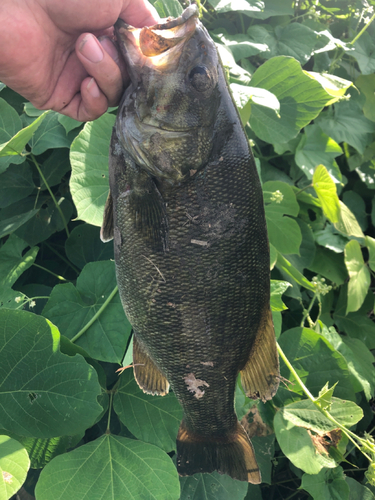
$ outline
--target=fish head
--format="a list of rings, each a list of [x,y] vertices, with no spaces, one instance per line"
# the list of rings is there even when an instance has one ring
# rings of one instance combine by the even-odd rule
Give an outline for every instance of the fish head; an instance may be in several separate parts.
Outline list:
[[[120,142],[137,164],[156,177],[165,179],[172,184],[177,184],[188,178],[191,172],[197,171],[206,163],[211,152],[216,118],[220,101],[220,95],[218,87],[218,70],[219,60],[215,46],[207,31],[198,19],[198,11],[196,5],[191,5],[177,19],[167,19],[152,27],[134,28],[120,20],[115,24],[116,36],[131,77],[131,86],[127,89],[119,109],[116,129]]]

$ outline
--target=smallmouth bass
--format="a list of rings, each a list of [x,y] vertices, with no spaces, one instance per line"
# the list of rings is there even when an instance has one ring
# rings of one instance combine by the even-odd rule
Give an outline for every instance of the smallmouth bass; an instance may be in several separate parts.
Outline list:
[[[270,306],[269,251],[261,187],[250,148],[228,88],[214,43],[199,20],[196,6],[191,5],[177,19],[168,19],[152,27],[134,28],[119,20],[116,24],[116,36],[132,79],[120,104],[110,146],[110,194],[106,205],[101,235],[104,242],[113,238],[118,285],[123,306],[134,332],[133,357],[135,379],[144,392],[155,395],[165,395],[171,386],[183,409],[183,418],[177,437],[177,468],[180,475],[218,471],[239,480],[259,483],[261,478],[251,442],[237,418],[234,408],[235,385],[239,372],[244,390],[249,397],[266,401],[275,394],[279,383],[279,367]]]

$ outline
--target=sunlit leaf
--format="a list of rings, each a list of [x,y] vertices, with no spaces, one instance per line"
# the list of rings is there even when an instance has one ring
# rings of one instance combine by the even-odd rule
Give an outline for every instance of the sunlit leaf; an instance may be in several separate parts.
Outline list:
[[[0,500],[8,500],[20,489],[26,478],[30,463],[26,449],[16,440],[6,435],[0,435]]]
[[[364,262],[360,246],[356,240],[352,240],[345,246],[345,262],[350,278],[348,286],[348,299],[346,312],[353,312],[358,310],[361,306],[366,296],[371,280],[371,276],[368,267]]]
[[[339,199],[337,195],[336,186],[324,165],[318,165],[313,175],[313,185],[316,192],[321,203],[322,208],[325,215],[329,219],[334,223],[338,222],[340,217],[340,206]]]

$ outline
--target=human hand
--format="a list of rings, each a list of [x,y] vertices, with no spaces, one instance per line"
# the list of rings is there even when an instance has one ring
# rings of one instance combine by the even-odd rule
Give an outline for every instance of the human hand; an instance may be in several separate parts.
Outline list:
[[[0,35],[0,42],[2,46],[0,53],[0,80],[8,86],[25,97],[38,109],[52,109],[80,121],[88,121],[98,118],[111,106],[117,105],[122,95],[124,83],[127,79],[127,74],[116,47],[111,40],[114,24],[119,16],[130,24],[138,27],[155,24],[159,19],[155,9],[145,0],[66,0],[62,2],[54,0],[0,0],[0,20],[2,28]]]

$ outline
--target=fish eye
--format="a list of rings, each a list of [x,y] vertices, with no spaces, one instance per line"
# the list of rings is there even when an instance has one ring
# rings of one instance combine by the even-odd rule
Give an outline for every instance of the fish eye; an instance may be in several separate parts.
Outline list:
[[[209,89],[212,85],[212,81],[209,72],[207,68],[203,66],[196,66],[191,70],[189,74],[189,78],[190,82],[195,89],[200,92],[203,92]]]

